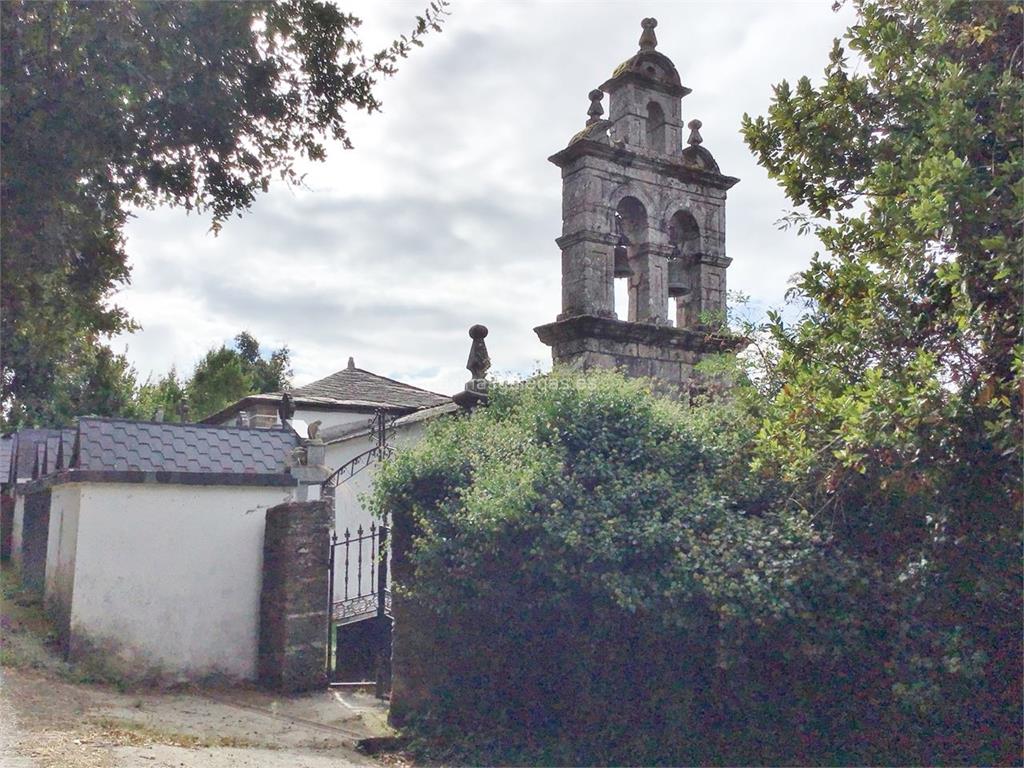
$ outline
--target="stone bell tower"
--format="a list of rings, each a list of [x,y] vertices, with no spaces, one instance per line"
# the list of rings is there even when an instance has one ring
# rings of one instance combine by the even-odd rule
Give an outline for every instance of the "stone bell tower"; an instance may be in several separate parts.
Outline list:
[[[683,148],[682,98],[689,94],[671,60],[657,50],[656,19],[643,19],[638,52],[619,66],[605,83],[591,93],[586,127],[572,138],[567,147],[548,159],[563,171],[563,231],[557,242],[562,252],[562,311],[556,321],[534,329],[541,341],[550,346],[556,366],[622,368],[630,376],[652,377],[679,387],[691,377],[694,365],[707,354],[740,348],[741,340],[717,330],[724,319],[726,288],[725,217],[726,193],[739,179],[723,175],[709,151],[702,146],[699,120],[688,121],[687,148]],[[616,317],[614,280],[628,281],[628,318]],[[609,95],[609,119],[603,119],[603,95]],[[670,318],[669,300],[675,304]]]

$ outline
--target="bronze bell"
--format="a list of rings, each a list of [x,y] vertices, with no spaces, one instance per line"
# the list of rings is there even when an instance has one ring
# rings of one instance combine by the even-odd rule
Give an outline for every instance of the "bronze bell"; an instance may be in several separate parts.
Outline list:
[[[668,261],[668,272],[667,279],[668,295],[671,297],[682,297],[689,293],[690,287],[685,268],[685,258],[676,251]]]
[[[633,275],[629,262],[627,247],[628,241],[625,235],[620,235],[619,240],[614,249],[614,278],[629,277]]]

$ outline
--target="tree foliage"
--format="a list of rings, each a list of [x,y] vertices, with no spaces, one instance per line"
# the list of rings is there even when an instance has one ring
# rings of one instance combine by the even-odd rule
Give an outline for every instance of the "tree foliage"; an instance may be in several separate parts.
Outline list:
[[[13,0],[0,4],[3,88],[0,92],[0,186],[4,202],[2,312],[2,407],[7,424],[45,412],[69,350],[133,326],[124,311],[109,302],[115,290],[129,279],[122,233],[129,207],[165,203],[210,213],[216,229],[231,215],[245,210],[275,177],[297,182],[296,162],[324,159],[328,138],[349,146],[344,119],[345,109],[378,110],[375,81],[389,74],[430,29],[439,30],[444,2],[433,3],[412,32],[373,55],[363,54],[357,34],[359,20],[324,0],[212,2],[134,0],[29,2]]]
[[[153,419],[162,413],[165,421],[184,421],[186,416],[191,416],[191,412],[183,410],[188,408],[188,381],[181,378],[173,365],[169,372],[153,381],[152,377],[138,386],[135,393],[135,406],[132,413],[123,414],[146,420]]]
[[[190,378],[181,379],[173,367],[169,373],[153,382],[147,381],[135,390],[133,406],[122,414],[148,419],[160,410],[168,422],[182,420],[184,404],[187,420],[200,420],[251,394],[284,391],[291,386],[290,352],[287,346],[274,350],[265,358],[258,342],[251,334],[243,331],[235,337],[233,348],[223,344],[218,348],[211,348],[197,364]]]
[[[68,352],[68,356],[56,371],[52,397],[38,413],[23,412],[19,415],[28,423],[44,423],[59,426],[71,424],[76,417],[83,414],[106,415],[136,415],[137,374],[125,356],[114,352],[107,346],[86,338],[76,339]]]
[[[833,496],[850,469],[859,474],[869,465],[887,468],[890,486],[911,490],[927,484],[927,467],[956,459],[950,452],[974,442],[993,455],[1018,458],[1021,435],[1022,311],[1021,186],[1024,163],[1020,138],[1022,30],[1021,6],[1008,3],[914,2],[907,0],[858,1],[859,22],[847,32],[847,44],[863,62],[851,73],[844,48],[836,41],[820,88],[803,77],[794,89],[781,82],[767,117],[743,120],[747,143],[798,208],[789,220],[817,234],[826,248],[798,278],[795,293],[810,309],[794,328],[775,322],[775,340],[785,353],[778,372],[787,382],[779,403],[793,418],[776,420],[770,438],[793,471],[808,471]],[[824,453],[841,461],[822,463],[818,452],[828,445]],[[1020,466],[1012,460],[1006,468],[1013,474]]]
[[[264,354],[257,339],[244,330],[234,338],[234,344],[211,348],[199,361],[189,376],[181,376],[174,366],[164,375],[142,381],[124,354],[115,354],[106,344],[90,342],[74,346],[69,357],[57,371],[59,378],[53,382],[52,397],[38,413],[25,410],[25,401],[16,402],[18,422],[68,426],[80,415],[115,416],[147,420],[157,418],[167,421],[198,421],[249,395],[284,391],[291,387],[290,350],[285,346]]]
[[[189,406],[195,409],[196,418],[202,418],[216,412],[226,405],[250,393],[253,388],[253,380],[240,355],[234,350],[222,346],[218,349],[211,349],[198,363],[188,387]]]
[[[880,626],[890,641],[892,687],[901,705],[916,712],[923,762],[986,762],[1020,759],[1020,701],[1022,361],[1022,146],[1024,18],[1020,4],[900,0],[858,0],[858,22],[846,32],[846,45],[858,60],[854,67],[837,40],[820,86],[803,77],[795,87],[780,83],[767,117],[743,118],[746,141],[795,206],[787,221],[818,236],[826,248],[798,278],[793,294],[807,311],[793,326],[774,316],[770,331],[780,353],[771,379],[782,383],[760,433],[759,466],[796,484],[794,495],[847,554],[879,571],[892,588],[887,619]]]
[[[287,346],[272,351],[267,359],[262,356],[259,343],[250,333],[244,331],[235,337],[235,347],[252,379],[254,392],[261,393],[283,391],[291,386],[290,351]]]

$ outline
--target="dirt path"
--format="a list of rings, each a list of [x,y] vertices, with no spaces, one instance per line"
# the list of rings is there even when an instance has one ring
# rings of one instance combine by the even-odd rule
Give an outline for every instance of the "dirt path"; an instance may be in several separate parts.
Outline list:
[[[13,583],[6,567],[0,573],[0,768],[341,768],[382,765],[354,750],[358,739],[388,735],[385,705],[367,693],[322,690],[302,696],[281,696],[251,687],[175,690],[151,688],[123,691],[114,686],[91,683],[88,670],[79,669],[60,658],[53,643],[53,632],[34,599],[27,599]]]
[[[376,700],[364,694],[338,694],[326,691],[298,697],[276,698],[256,689],[178,692],[121,692],[105,687],[68,683],[39,670],[3,669],[0,717],[4,723],[0,746],[3,765],[81,768],[116,766],[167,766],[171,768],[209,767],[322,768],[329,766],[373,766],[380,765],[354,750],[356,740],[383,733],[384,712]]]

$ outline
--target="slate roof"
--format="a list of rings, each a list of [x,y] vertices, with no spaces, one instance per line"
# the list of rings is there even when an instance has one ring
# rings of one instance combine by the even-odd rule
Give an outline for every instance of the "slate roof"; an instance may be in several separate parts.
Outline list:
[[[383,407],[419,409],[451,402],[449,397],[410,385],[351,366],[305,386],[294,389],[291,393],[296,400],[311,399],[322,399],[326,401],[357,402],[369,403]]]
[[[297,407],[324,410],[350,410],[370,412],[380,409],[407,413],[421,409],[451,403],[450,397],[426,390],[357,368],[350,357],[348,367],[315,382],[289,391]],[[255,406],[270,405],[276,410],[281,401],[283,392],[249,395],[202,419],[203,424],[222,424],[241,411]]]
[[[53,472],[57,469],[57,461],[60,445],[63,437],[62,433],[63,429],[47,437],[45,443],[45,455],[41,474],[49,474]]]
[[[38,447],[45,444],[48,438],[55,437],[60,437],[61,430],[53,429],[23,429],[15,434],[12,450],[12,458],[9,477],[11,482],[15,482],[19,480],[32,480],[38,457]]]
[[[292,450],[297,444],[297,439],[291,431],[276,429],[265,429],[92,418],[81,418],[79,425],[78,450],[76,468],[84,470],[176,472],[190,473],[281,474],[286,471]]]
[[[10,475],[11,461],[14,443],[13,435],[4,435],[0,437],[0,482],[5,484],[9,482]]]
[[[71,465],[74,457],[74,450],[78,432],[77,428],[67,428],[61,430],[61,441],[58,450],[56,470],[68,469]]]

